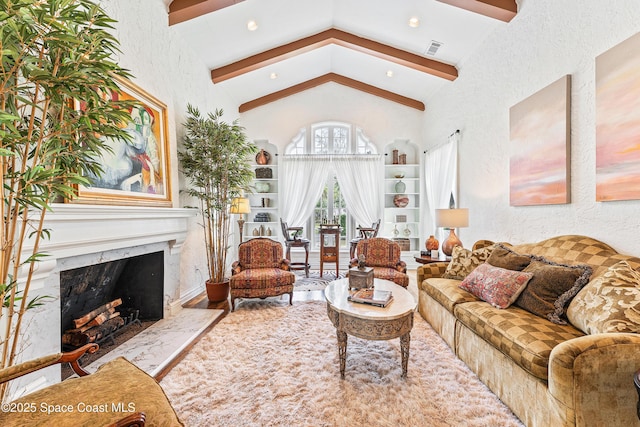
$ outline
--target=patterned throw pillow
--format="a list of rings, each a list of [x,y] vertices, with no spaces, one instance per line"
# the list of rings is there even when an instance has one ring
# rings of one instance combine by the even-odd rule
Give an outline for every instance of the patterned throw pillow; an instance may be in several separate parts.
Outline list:
[[[531,263],[531,256],[517,253],[505,246],[499,243],[498,242],[487,260],[488,263],[494,266],[504,268],[509,270],[522,271]]]
[[[614,332],[625,332],[640,333],[640,273],[632,268],[627,261],[621,261],[611,267],[602,275],[588,283],[574,298],[567,309],[567,317],[573,325],[587,334]]]
[[[461,282],[460,287],[497,308],[503,309],[509,307],[518,297],[527,285],[533,274],[531,273],[515,271],[493,266],[487,263],[483,263],[474,270]]]
[[[455,279],[462,280],[477,267],[485,262],[493,250],[494,246],[493,245],[472,251],[458,246],[454,247],[452,254],[452,258],[445,272],[442,277],[449,279]]]
[[[559,264],[539,256],[531,255],[532,261],[522,272],[534,273],[528,285],[515,302],[515,305],[539,316],[544,317],[554,323],[563,325],[568,323],[560,317],[565,316],[565,307],[583,286],[587,284],[593,269],[587,265],[569,265]]]

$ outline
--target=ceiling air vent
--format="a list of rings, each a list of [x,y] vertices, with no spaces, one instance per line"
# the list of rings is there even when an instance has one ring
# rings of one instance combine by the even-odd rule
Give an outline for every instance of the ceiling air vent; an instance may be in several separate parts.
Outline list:
[[[436,54],[439,49],[443,44],[443,43],[432,40],[426,52],[426,55],[433,56]]]

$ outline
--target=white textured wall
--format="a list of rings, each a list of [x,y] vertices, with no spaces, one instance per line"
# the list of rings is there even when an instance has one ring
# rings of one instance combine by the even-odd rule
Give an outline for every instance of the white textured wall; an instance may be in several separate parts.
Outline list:
[[[460,65],[460,76],[428,103],[424,113],[332,83],[321,86],[242,114],[239,119],[251,139],[267,139],[282,149],[303,125],[324,120],[339,120],[357,124],[380,148],[397,138],[413,140],[423,147],[440,145],[454,129],[461,129],[460,164],[461,168],[460,203],[471,209],[471,225],[459,233],[467,246],[480,237],[518,242],[534,241],[562,233],[586,234],[601,239],[623,252],[640,254],[640,244],[634,236],[640,221],[637,214],[640,201],[595,203],[595,57],[640,30],[640,3],[634,0],[582,0],[579,7],[570,0],[520,0],[520,13],[511,23],[503,25],[485,41],[479,51]],[[121,63],[132,71],[136,83],[169,106],[169,131],[172,147],[172,176],[177,177],[176,146],[187,103],[192,102],[206,112],[222,106],[229,120],[238,117],[237,104],[225,91],[211,84],[208,70],[172,28],[161,24],[168,18],[163,0],[104,0],[104,6],[117,21],[117,35],[122,44]],[[572,74],[572,203],[566,205],[510,208],[508,196],[509,108],[565,74]],[[200,231],[194,222],[183,252],[182,290],[188,292],[206,278]],[[174,182],[174,206],[194,204],[176,194],[186,184]]]
[[[489,36],[479,51],[460,65],[460,77],[443,90],[428,104],[424,132],[425,146],[440,145],[454,129],[461,129],[460,162],[460,206],[470,208],[470,227],[460,231],[461,240],[469,247],[477,239],[485,238],[516,243],[537,241],[560,234],[583,234],[602,240],[622,252],[640,255],[640,242],[638,238],[640,201],[595,202],[595,57],[640,31],[640,3],[636,0],[617,0],[613,2],[601,0],[521,0],[518,16]],[[509,207],[509,108],[566,74],[572,75],[571,118],[571,179],[572,203],[564,205],[523,207]]]
[[[183,135],[182,124],[185,120],[187,104],[191,103],[199,108],[204,113],[222,107],[225,112],[225,120],[231,121],[238,117],[237,104],[225,92],[214,87],[210,79],[210,70],[205,66],[196,52],[181,39],[174,27],[168,27],[168,15],[164,0],[102,0],[103,6],[110,16],[117,20],[115,34],[120,42],[122,52],[118,58],[120,65],[130,70],[133,75],[132,81],[146,91],[166,104],[168,108],[168,132],[171,150],[171,171],[173,189],[172,196],[174,207],[193,206],[197,203],[178,191],[186,188],[186,182],[178,172],[177,147]],[[194,219],[190,222],[189,233],[182,251],[181,258],[180,298],[184,300],[204,290],[204,283],[208,276],[204,250],[202,230],[197,224],[198,220]]]
[[[246,112],[241,114],[240,119],[242,125],[246,127],[248,136],[252,139],[267,139],[279,148],[280,154],[301,128],[313,123],[332,120],[351,123],[361,128],[365,134],[378,148],[379,152],[383,152],[384,146],[398,139],[407,139],[417,144],[421,144],[421,127],[425,113],[336,83],[328,83],[320,86]]]

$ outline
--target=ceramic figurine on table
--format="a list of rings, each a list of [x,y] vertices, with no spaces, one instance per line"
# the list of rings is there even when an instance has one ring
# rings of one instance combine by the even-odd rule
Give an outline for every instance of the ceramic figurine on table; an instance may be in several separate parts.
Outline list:
[[[358,257],[358,269],[360,270],[364,270],[366,266],[365,263],[365,256],[364,254],[360,254]]]

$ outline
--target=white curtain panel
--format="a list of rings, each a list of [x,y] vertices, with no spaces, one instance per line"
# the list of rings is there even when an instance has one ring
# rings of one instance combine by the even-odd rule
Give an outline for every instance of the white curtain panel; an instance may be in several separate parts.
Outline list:
[[[425,155],[425,180],[429,219],[433,227],[433,234],[436,234],[435,214],[435,210],[449,207],[450,198],[452,191],[456,197],[455,190],[456,184],[458,159],[457,161],[458,149],[459,132],[456,132],[448,138],[448,142],[443,145],[432,150],[428,150]]]
[[[360,155],[356,156],[333,156],[333,165],[339,185],[349,211],[358,225],[368,227],[377,220],[381,218],[383,190],[382,185],[382,179],[384,164],[380,155]]]
[[[322,193],[329,172],[331,168],[331,158],[323,156],[285,155],[282,159],[282,172],[280,176],[281,212],[283,220],[291,226],[302,226],[313,212],[314,208]]]

